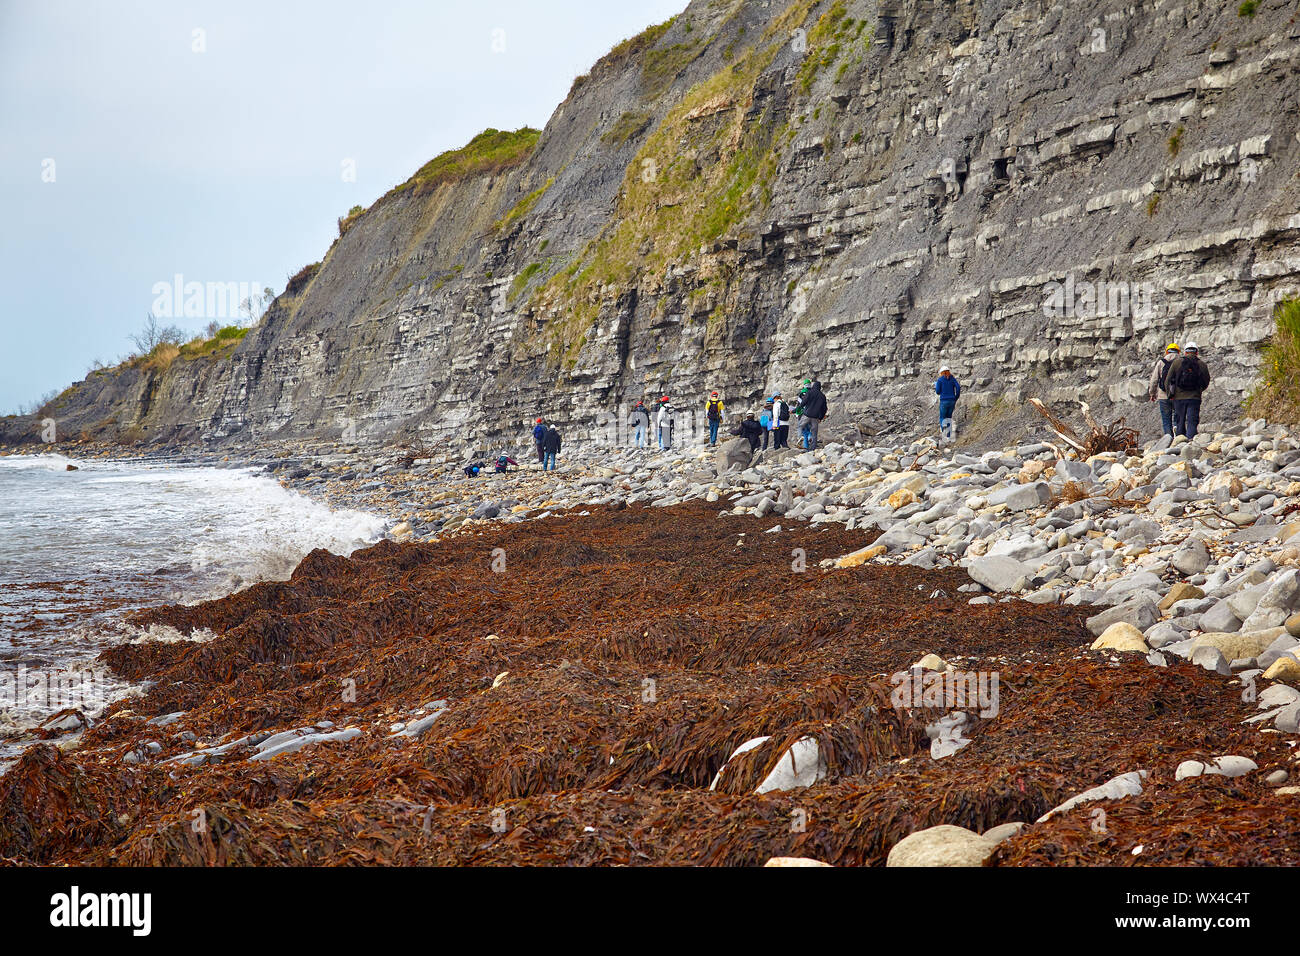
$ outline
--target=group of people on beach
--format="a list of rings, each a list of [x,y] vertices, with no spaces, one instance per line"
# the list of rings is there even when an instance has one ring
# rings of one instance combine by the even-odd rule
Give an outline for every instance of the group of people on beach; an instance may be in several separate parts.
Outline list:
[[[792,404],[778,389],[765,399],[761,411],[748,411],[727,430],[731,435],[747,439],[752,451],[789,448],[792,420],[798,429],[798,447],[804,450],[817,449],[821,425],[829,416],[828,402],[819,380],[805,379]],[[647,448],[653,438],[661,451],[673,448],[678,415],[670,396],[663,394],[653,412],[644,399],[636,400],[627,423],[635,448]],[[939,422],[941,439],[955,440],[954,410],[961,393],[961,384],[945,364],[933,387],[939,401]],[[562,443],[559,431],[543,417],[537,417],[531,433],[538,460],[544,470],[555,470]],[[719,391],[710,391],[704,402],[703,413],[708,425],[708,446],[716,446],[722,429],[728,418],[726,404]],[[517,460],[503,453],[492,463],[493,472],[501,474],[519,467]],[[477,460],[466,465],[463,473],[468,477],[475,477],[490,467],[487,461]]]
[[[800,447],[810,450],[816,447],[820,425],[828,417],[828,404],[819,382],[807,379],[799,391],[797,403],[792,407],[778,390],[765,400],[761,414],[749,410],[728,430],[730,434],[748,439],[752,449],[789,447],[789,433],[792,416],[800,429]],[[636,448],[647,447],[652,428],[660,450],[673,447],[677,415],[670,396],[663,395],[653,415],[644,400],[638,400],[633,407],[627,422]],[[708,425],[708,445],[716,446],[722,426],[727,422],[726,404],[717,390],[710,392],[704,403],[704,415]]]
[[[1201,401],[1211,376],[1195,341],[1183,347],[1171,342],[1149,372],[1148,400],[1159,403],[1164,434],[1194,439],[1199,426]],[[747,411],[727,432],[748,440],[751,450],[788,448],[792,419],[798,427],[798,448],[811,451],[818,446],[820,428],[830,412],[820,381],[805,379],[792,405],[778,389],[765,399],[761,411]],[[677,412],[669,395],[662,395],[653,411],[642,398],[636,401],[627,422],[635,448],[646,448],[653,436],[660,450],[668,450],[674,445]],[[938,398],[939,442],[951,444],[956,440],[956,409],[963,387],[948,365],[943,364],[932,389]],[[531,432],[537,456],[544,470],[555,470],[562,443],[558,429],[539,416]],[[705,398],[703,412],[708,425],[708,446],[715,446],[728,416],[726,403],[716,389]],[[519,463],[503,453],[493,463],[495,473],[507,473]],[[467,477],[475,477],[489,466],[485,461],[473,461],[463,469]]]

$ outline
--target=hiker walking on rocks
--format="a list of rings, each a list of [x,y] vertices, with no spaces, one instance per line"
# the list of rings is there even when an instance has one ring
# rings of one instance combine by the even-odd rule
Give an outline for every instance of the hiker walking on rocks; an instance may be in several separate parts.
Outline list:
[[[752,453],[758,450],[760,442],[766,433],[764,429],[756,419],[753,412],[748,412],[740,424],[731,430],[732,434],[745,438],[749,441]]]
[[[790,414],[790,406],[782,399],[780,391],[775,391],[772,398],[772,415],[771,430],[773,434],[773,449],[788,448],[788,438]]]
[[[1149,400],[1159,402],[1163,433],[1172,437],[1174,433],[1174,420],[1172,387],[1168,379],[1168,373],[1174,361],[1180,357],[1181,351],[1177,344],[1171,343],[1167,347],[1162,357],[1156,361],[1151,372],[1149,386]]]
[[[1202,396],[1211,379],[1208,368],[1199,355],[1199,349],[1196,343],[1188,342],[1182,355],[1173,361],[1166,377],[1167,385],[1171,389],[1173,401],[1174,433],[1185,436],[1189,441],[1195,438],[1198,431]]]
[[[949,366],[943,365],[940,370],[940,374],[933,389],[939,398],[939,423],[941,440],[955,441],[954,411],[961,392],[961,384],[952,374]]]
[[[802,401],[802,412],[806,434],[804,446],[806,450],[813,450],[817,448],[819,428],[822,421],[826,418],[828,411],[828,405],[819,381],[812,381],[807,390]]]
[[[719,428],[725,417],[725,403],[721,400],[718,391],[713,391],[706,405],[706,412],[709,428],[709,445],[715,447]]]
[[[532,434],[535,444],[539,462],[544,463],[545,457],[545,453],[543,447],[544,440],[547,428],[542,417],[537,418]]]
[[[638,400],[632,410],[628,423],[633,430],[636,448],[645,448],[647,434],[650,426],[650,414],[643,401]]]
[[[768,449],[771,431],[773,400],[770,398],[765,401],[764,411],[759,418],[759,423],[762,430],[762,447],[764,450]]]
[[[662,396],[656,420],[656,424],[660,449],[665,450],[671,448],[674,416],[670,401],[668,396]]]
[[[543,449],[544,453],[543,464],[543,470],[557,470],[556,458],[561,449],[561,435],[553,426],[547,426],[543,441]]]

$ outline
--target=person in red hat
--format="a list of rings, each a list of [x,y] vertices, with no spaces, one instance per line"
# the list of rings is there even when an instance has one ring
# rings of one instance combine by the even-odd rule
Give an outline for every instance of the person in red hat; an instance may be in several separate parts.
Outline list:
[[[538,417],[535,422],[535,426],[532,433],[536,447],[539,463],[545,464],[545,457],[544,442],[547,430],[543,417]]]
[[[669,397],[665,395],[661,397],[660,404],[656,419],[660,450],[665,450],[671,447],[674,418],[674,414]]]

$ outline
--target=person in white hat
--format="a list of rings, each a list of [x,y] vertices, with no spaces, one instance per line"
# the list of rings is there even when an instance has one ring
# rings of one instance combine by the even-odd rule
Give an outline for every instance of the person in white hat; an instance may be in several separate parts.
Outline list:
[[[1171,364],[1166,377],[1166,384],[1174,403],[1174,430],[1176,435],[1184,435],[1189,441],[1195,438],[1198,429],[1203,392],[1209,386],[1211,377],[1205,362],[1200,358],[1198,345],[1194,342],[1187,342],[1182,355]]]
[[[950,367],[946,364],[941,367],[939,377],[935,383],[934,390],[939,398],[939,422],[941,439],[952,441],[955,437],[955,431],[953,419],[956,405],[961,393],[961,386],[958,380],[952,375]]]

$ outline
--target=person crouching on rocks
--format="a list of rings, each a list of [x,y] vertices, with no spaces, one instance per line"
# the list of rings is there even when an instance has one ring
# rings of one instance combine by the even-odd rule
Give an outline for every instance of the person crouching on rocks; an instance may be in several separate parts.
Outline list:
[[[662,451],[671,448],[674,416],[670,401],[668,396],[662,396],[656,420],[659,446]]]
[[[536,447],[539,462],[544,463],[545,455],[543,445],[545,436],[547,429],[543,418],[539,417],[536,421],[532,434]]]
[[[494,472],[498,474],[503,474],[508,473],[510,466],[518,467],[518,462],[506,454],[502,454],[496,459]]]
[[[647,434],[650,426],[650,415],[643,401],[639,399],[633,408],[627,424],[632,428],[636,447],[641,448],[645,447]]]
[[[482,469],[486,467],[486,463],[482,461],[473,461],[466,466],[463,470],[466,477],[477,477]]]
[[[757,421],[753,412],[747,412],[745,417],[735,428],[731,429],[731,434],[744,438],[749,441],[752,453],[758,450],[761,441],[766,433],[762,425]]]
[[[718,430],[725,417],[725,405],[717,391],[713,391],[706,405],[706,412],[709,428],[709,446],[716,445]]]
[[[1175,434],[1184,435],[1189,441],[1195,438],[1198,430],[1203,393],[1210,383],[1211,378],[1207,365],[1200,359],[1198,346],[1193,342],[1188,342],[1181,356],[1173,361],[1167,373],[1167,384],[1172,393]]]
[[[543,462],[543,470],[556,470],[557,466],[556,458],[561,449],[561,436],[557,429],[552,425],[547,427],[543,442],[544,457]]]
[[[940,374],[933,389],[939,398],[939,420],[940,438],[949,442],[955,441],[955,430],[954,415],[956,405],[961,393],[961,384],[952,374],[949,366],[945,365],[940,368]]]
[[[1171,343],[1167,347],[1162,357],[1156,361],[1151,372],[1149,384],[1149,401],[1158,401],[1164,435],[1174,436],[1172,387],[1168,379],[1169,369],[1181,353],[1178,344]]]

